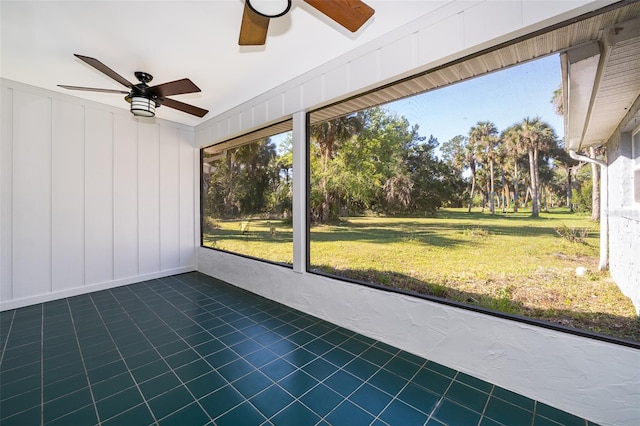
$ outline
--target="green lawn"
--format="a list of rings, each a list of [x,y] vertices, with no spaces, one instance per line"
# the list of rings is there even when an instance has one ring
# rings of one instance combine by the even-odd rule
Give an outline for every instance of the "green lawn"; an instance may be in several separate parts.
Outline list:
[[[598,224],[592,222],[588,216],[572,214],[562,210],[542,214],[538,219],[530,218],[529,212],[490,215],[478,212],[468,213],[462,209],[444,209],[434,218],[410,217],[349,217],[337,225],[313,226],[311,232],[311,269],[411,291],[450,299],[473,305],[640,341],[640,322],[630,301],[622,295],[608,273],[597,271],[599,244]],[[240,221],[218,221],[214,235],[205,235],[205,244],[212,244],[217,248],[284,263],[292,263],[291,225],[281,221],[251,220],[243,235]],[[560,236],[557,231],[562,229],[569,234],[572,229],[589,231],[583,242],[576,242]],[[577,277],[575,269],[581,265],[588,269],[586,276]]]

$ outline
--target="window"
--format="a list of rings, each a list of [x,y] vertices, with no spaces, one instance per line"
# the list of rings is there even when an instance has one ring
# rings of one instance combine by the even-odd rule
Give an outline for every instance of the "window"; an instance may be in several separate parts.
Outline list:
[[[561,78],[559,58],[555,55],[406,97],[396,96],[407,88],[416,90],[421,85],[402,81],[397,91],[386,88],[311,113],[309,133],[309,271],[360,284],[401,292],[492,313],[601,333],[640,341],[634,307],[605,273],[598,272],[599,244],[598,226],[590,220],[590,210],[582,213],[570,209],[582,197],[590,202],[590,176],[578,172],[577,164],[566,155],[562,146],[563,120],[550,100],[557,96]],[[440,81],[436,73],[427,76],[431,82]]]
[[[292,264],[292,155],[291,122],[289,121],[258,132],[201,149],[202,171],[202,221],[201,225],[203,246],[286,265]]]

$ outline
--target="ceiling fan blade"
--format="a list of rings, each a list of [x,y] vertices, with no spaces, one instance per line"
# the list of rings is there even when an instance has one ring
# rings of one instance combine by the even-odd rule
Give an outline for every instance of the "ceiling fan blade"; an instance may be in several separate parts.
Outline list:
[[[94,88],[75,86],[62,85],[58,85],[58,87],[60,87],[71,90],[90,91],[94,92],[111,93],[125,94],[129,94],[129,92],[127,91],[108,89]]]
[[[148,90],[156,93],[159,97],[163,98],[167,96],[192,93],[198,92],[202,91],[189,79],[185,78],[183,79],[174,81],[157,85],[149,88]]]
[[[355,32],[374,14],[375,10],[360,0],[303,0],[307,3],[350,31]]]
[[[265,44],[270,18],[258,14],[251,9],[245,1],[245,3],[239,38],[239,45],[243,46],[248,45],[263,45]]]
[[[96,69],[101,72],[118,82],[126,87],[131,88],[133,84],[105,65],[97,59],[77,54],[73,55],[82,60]]]
[[[167,106],[167,107],[182,111],[186,113],[200,117],[204,117],[209,111],[198,107],[181,102],[172,99],[166,98],[161,101],[161,105]]]

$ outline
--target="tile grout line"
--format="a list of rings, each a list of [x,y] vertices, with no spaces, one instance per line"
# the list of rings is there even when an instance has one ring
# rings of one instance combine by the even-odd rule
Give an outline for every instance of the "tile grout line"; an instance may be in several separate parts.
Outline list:
[[[40,402],[41,400],[40,409],[40,419],[41,425],[44,425],[44,302],[41,305],[41,331],[40,336],[41,340],[40,361]]]
[[[265,417],[267,423],[271,419],[279,414],[296,402],[298,402],[307,408],[312,412],[317,415],[319,413],[317,413],[301,401],[300,398],[301,397],[305,395],[317,386],[317,385],[313,386],[312,388],[308,390],[298,397],[297,397],[292,394],[286,389],[281,386],[278,382],[290,376],[296,372],[297,371],[301,371],[306,374],[308,374],[301,369],[301,368],[296,366],[292,364],[287,360],[283,357],[290,353],[294,351],[293,350],[281,355],[274,352],[275,355],[279,356],[275,359],[264,365],[272,364],[270,363],[272,363],[279,359],[280,359],[290,364],[295,368],[293,371],[279,379],[278,381],[273,380],[272,378],[261,372],[263,374],[271,381],[281,389],[293,398],[293,401],[292,401],[277,412],[268,418],[256,407],[248,400],[251,398],[244,398],[244,395],[241,394],[245,400],[247,402],[251,404],[251,406],[255,408],[261,415]],[[233,382],[235,382],[252,373],[248,373],[230,382],[225,378],[227,377],[222,376],[228,383],[230,385],[235,389],[237,390],[233,384]],[[222,413],[215,418],[217,419],[223,416],[227,413],[231,411],[236,408],[244,402],[242,402],[227,410],[226,412]],[[277,341],[273,343],[275,343],[279,342],[283,340],[286,340],[296,345],[300,348],[303,346],[297,344],[297,343],[289,341],[285,336],[281,336],[280,334],[277,335],[281,338]],[[238,329],[226,321],[221,319],[224,322],[238,331],[235,332],[238,332],[244,335],[241,330]],[[243,355],[238,354],[238,357],[253,366],[249,361],[247,361]],[[222,368],[236,361],[230,361],[230,362],[223,365],[218,368]],[[222,342],[227,348],[233,351],[232,347],[228,345],[224,342]],[[265,346],[257,342],[259,344],[264,348],[267,349],[270,345]],[[158,281],[162,282],[162,284],[166,285],[168,285],[161,280],[163,279],[158,279]],[[299,329],[299,330],[291,334],[295,334],[302,330],[303,329]],[[259,371],[260,369],[256,367],[254,371]],[[235,310],[233,311],[241,315],[243,315]],[[247,336],[247,338],[253,340],[251,337]],[[282,314],[278,316],[281,316],[287,314],[285,313]],[[224,335],[223,336],[233,333],[231,332]],[[188,285],[190,285],[187,283],[182,283]],[[318,380],[319,384],[322,382]],[[215,335],[214,338],[218,338]],[[317,380],[315,377],[311,376],[312,377]],[[321,418],[322,420],[322,416],[318,416]],[[164,298],[161,294],[160,296]],[[328,332],[323,334],[323,335],[328,333]],[[272,318],[276,318],[278,317],[274,317]],[[214,367],[212,366],[212,368],[216,368]],[[336,373],[334,371],[334,373],[332,375]],[[174,306],[175,308],[175,305],[171,305]],[[254,394],[252,397],[255,396]],[[204,361],[207,362],[207,360]],[[334,330],[329,330],[332,331]],[[329,343],[331,342],[326,342]],[[305,364],[306,365],[309,363]],[[205,397],[204,395],[203,398]]]
[[[157,349],[156,345],[151,342],[145,334],[143,330],[139,327],[136,321],[130,316],[128,311],[125,310],[127,316],[132,319],[136,327],[145,337],[153,346],[153,350],[154,349],[176,377],[180,383],[189,393],[196,403],[209,418],[212,423],[214,420],[204,408],[200,403],[200,398],[196,398],[192,392],[186,385],[180,376],[175,373],[175,369],[168,363],[163,355]],[[138,294],[128,288],[129,291],[137,298],[148,308],[150,307],[142,300]],[[194,350],[192,345],[185,341],[183,337],[176,333],[180,340],[184,342],[190,349]],[[163,319],[156,314],[159,320],[161,321],[173,331],[175,332],[175,329],[172,327]],[[202,360],[208,364],[214,371],[218,370],[214,367],[196,351]],[[178,308],[161,295],[156,292],[156,293],[175,308],[179,310],[182,313]],[[224,380],[227,381],[227,385],[231,384],[225,377],[221,375]],[[146,397],[141,393],[146,403],[147,401]],[[165,418],[169,416],[174,413],[171,413],[162,418]],[[179,411],[185,407],[181,407],[180,409],[175,412]],[[114,298],[117,298],[110,292]],[[172,388],[171,390],[178,388],[176,387]],[[121,302],[118,300],[118,305]],[[153,414],[153,415],[155,419],[155,414]],[[152,288],[151,290],[155,292]],[[158,396],[157,394],[154,398]],[[178,353],[183,351],[179,351]],[[135,382],[135,377],[134,380]]]
[[[106,332],[114,345],[115,349],[126,366],[127,370],[133,381],[135,386],[140,394],[152,417],[155,423],[157,424],[157,420],[147,401],[140,389],[139,385],[133,376],[124,356],[122,354],[118,345],[113,336],[98,307],[94,298],[90,295],[90,299],[98,316],[100,319],[104,327]],[[113,418],[142,404],[138,404],[110,418]],[[104,420],[101,420],[97,410],[97,403],[94,402],[98,416],[99,425]],[[92,388],[92,385],[87,374],[90,388]],[[110,419],[108,417],[105,421]],[[111,294],[110,290],[108,294]],[[84,364],[84,357],[83,362]],[[92,394],[93,397],[93,391]]]
[[[372,347],[376,347],[375,345],[377,341],[374,340],[371,344],[367,343],[368,347],[358,355],[351,352],[346,349],[341,348],[337,345],[333,343],[322,338],[322,336],[328,335],[327,334],[332,331],[335,331],[339,333],[338,329],[341,326],[334,325],[334,328],[333,328],[312,340],[313,341],[320,339],[325,342],[331,345],[333,348],[325,352],[325,354],[330,351],[334,348],[339,348],[349,353],[355,357],[347,363],[341,367],[328,360],[321,358],[333,366],[337,368],[333,373],[321,380],[319,380],[313,376],[310,376],[320,382],[302,394],[298,397],[296,397],[284,388],[282,389],[295,399],[279,411],[271,416],[269,419],[271,419],[276,416],[287,408],[291,405],[296,401],[303,405],[307,408],[312,412],[320,417],[321,421],[322,421],[336,409],[340,405],[345,401],[348,400],[353,404],[358,407],[362,409],[366,412],[370,414],[374,417],[374,421],[379,417],[374,415],[359,405],[350,400],[349,397],[355,393],[359,389],[367,383],[371,377],[365,380],[363,380],[359,377],[354,375],[358,380],[361,380],[364,382],[359,386],[346,397],[339,393],[336,393],[344,399],[338,404],[328,413],[324,416],[320,415],[314,411],[311,407],[309,407],[302,401],[300,399],[317,387],[320,384],[324,384],[325,381],[334,375],[339,371],[343,371],[347,374],[353,375],[342,367],[346,366],[349,364],[355,360],[355,359],[359,358],[367,362],[370,362],[360,356],[362,353]],[[425,361],[421,364],[416,372],[403,388],[394,396],[389,394],[386,390],[381,389],[374,385],[370,385],[373,387],[391,396],[392,398],[388,405],[380,412],[384,411],[387,407],[397,396],[411,381],[418,373],[422,368],[426,368],[425,366],[430,361],[425,359]],[[382,370],[386,364],[387,365],[390,362],[396,357],[402,359],[404,359],[398,356],[402,352],[399,348],[395,354],[389,353],[393,356],[388,360],[381,366],[379,366],[378,371]],[[300,367],[294,366],[297,369],[280,379],[281,380],[291,375],[297,371],[301,371],[306,374],[308,374],[302,368],[307,365],[314,361],[309,361],[311,362],[307,363]],[[354,339],[359,333],[355,333],[350,336],[344,336],[348,338],[344,342],[340,343],[343,344],[350,340]],[[278,358],[288,362],[284,357],[285,356],[293,351],[291,351],[286,354],[281,355],[280,354]],[[304,345],[300,345],[294,342],[291,342],[299,347],[304,349]],[[319,319],[316,323],[321,323],[326,321]],[[298,329],[301,331],[307,328],[311,327],[311,324],[303,329]],[[279,341],[287,339],[283,335]],[[313,354],[316,355],[316,359],[322,357],[319,355]],[[386,350],[379,348],[378,349],[388,353]],[[230,346],[225,344],[229,349],[233,350]],[[417,407],[417,411],[425,412],[418,408]],[[415,365],[419,365],[412,362],[407,360],[409,362]],[[238,380],[247,375],[240,377],[234,381]],[[231,363],[231,362],[221,366],[223,367]],[[190,284],[180,281],[184,284],[188,285]],[[244,356],[239,356],[243,359],[244,359]],[[162,279],[158,279],[158,280],[162,282]],[[163,284],[168,285],[164,281]],[[238,332],[243,333],[239,329]],[[282,388],[279,384],[278,387]],[[281,316],[287,313],[279,315]],[[269,379],[273,380],[269,376]],[[410,405],[412,408],[416,408]],[[292,309],[287,307],[286,307],[288,309]],[[233,327],[230,323],[229,325]],[[247,337],[250,339],[252,337]],[[376,364],[371,364],[377,366]],[[396,373],[390,372],[392,374]],[[299,333],[295,332],[294,334]],[[274,383],[277,384],[277,382]],[[274,360],[269,363],[274,361]]]
[[[429,415],[425,423],[425,424],[432,419],[436,411],[442,402],[445,398],[445,396],[452,386],[459,374],[459,371],[456,371],[456,372],[451,380],[451,381],[437,402],[432,411]],[[462,404],[460,404],[460,405],[464,407]],[[476,410],[471,410],[474,411]],[[439,419],[434,419],[437,420]]]
[[[482,411],[480,419],[478,423],[478,426],[480,426],[482,422],[482,421],[485,417],[485,414],[488,407],[490,401],[493,396],[493,393],[495,389],[495,384],[492,384],[491,390],[490,391],[488,395],[487,401],[486,401]]]
[[[72,310],[68,298],[65,298],[66,302],[71,321],[76,342],[79,351],[82,364],[83,368],[90,394],[96,416],[98,426],[101,425],[101,422],[91,384],[82,350],[80,343],[80,340],[78,336],[74,318]],[[44,365],[44,358],[43,363]],[[44,401],[43,406],[44,408]]]
[[[6,351],[13,327],[15,315],[16,315],[16,310],[14,309],[12,313],[9,328],[7,332],[7,334],[6,339],[0,352],[0,365],[1,365],[5,355]]]
[[[426,364],[430,361],[425,359],[425,360],[415,373],[412,375],[410,379],[407,379],[407,383],[402,386],[395,394],[385,407],[381,410],[379,414],[375,416],[373,422],[377,420],[383,421],[379,416],[396,400],[400,401],[404,403],[405,402],[397,398],[402,392],[415,378],[422,368],[426,368]],[[407,405],[424,413],[425,412],[412,406],[407,403]],[[427,420],[425,420],[425,424],[429,417],[429,414],[425,413],[427,416]],[[387,362],[389,362],[399,354],[397,354]]]
[[[251,365],[254,369],[254,371],[259,371],[261,368],[256,367],[242,355],[233,350],[231,347],[235,345],[230,345],[221,340],[220,340],[218,336],[214,336],[208,331],[210,330],[205,329],[199,324],[187,315],[179,308],[166,299],[163,295],[159,293],[154,289],[147,286],[150,290],[155,292],[160,297],[170,304],[182,314],[187,318],[202,328],[215,339],[219,341],[224,345],[226,349],[233,351],[238,357],[238,359],[241,359]],[[301,369],[288,362],[284,357],[285,356],[293,351],[290,351],[286,353],[281,355],[274,352],[270,350],[273,354],[278,356],[275,359],[264,365],[267,365],[272,363],[279,359],[280,359],[292,365],[296,369],[277,381],[273,380],[272,378],[261,372],[266,377],[273,383],[269,387],[275,384],[281,389],[292,397],[295,400],[293,401],[278,412],[279,413],[298,399],[293,395],[289,391],[278,384],[278,381],[283,379],[289,376],[294,373]],[[236,408],[241,405],[246,401],[262,415],[266,419],[265,422],[268,422],[269,420],[254,404],[249,401],[250,398],[246,398],[243,394],[239,392],[233,384],[235,382],[251,374],[251,372],[237,378],[230,382],[227,378],[221,375],[221,376],[225,381],[228,385],[232,386],[234,390],[238,391],[245,401],[241,402],[222,413],[215,418],[218,419]],[[241,343],[244,341],[249,340],[256,341],[252,337],[248,336],[241,331],[243,330],[237,328],[226,320],[219,318],[225,325],[232,327],[235,331],[227,333],[219,337],[223,337],[234,333],[238,333],[242,334],[247,337],[247,339],[236,343],[237,344]],[[219,368],[223,368],[235,362],[235,360],[231,361],[216,368],[208,361],[204,357],[200,355],[201,359],[211,366],[216,372]],[[247,316],[227,306],[223,306],[242,316],[245,318],[249,318]],[[170,287],[161,278],[156,280],[165,286]],[[276,343],[283,340],[288,340],[287,338],[276,333],[280,338]],[[195,350],[194,347],[187,342],[180,336],[180,339],[184,341],[191,349]],[[191,284],[180,281],[183,285],[186,285],[192,288],[194,287]],[[259,342],[256,342],[265,349],[269,350],[268,348],[269,345],[265,346]],[[193,289],[209,299],[210,297],[198,290]],[[200,399],[204,398],[209,395],[215,392],[215,391],[201,397]],[[224,348],[217,351],[213,353],[221,352]],[[294,342],[288,341],[294,344],[298,345]],[[266,313],[266,311],[261,310],[262,312]],[[258,351],[255,351],[248,354],[254,353]],[[286,314],[286,313],[279,315],[281,316]],[[256,395],[260,393],[263,391],[256,393]],[[278,414],[277,413],[272,416],[270,418]],[[276,317],[272,316],[272,318],[278,318]],[[250,397],[253,398],[255,394]],[[196,351],[198,354],[200,353]]]

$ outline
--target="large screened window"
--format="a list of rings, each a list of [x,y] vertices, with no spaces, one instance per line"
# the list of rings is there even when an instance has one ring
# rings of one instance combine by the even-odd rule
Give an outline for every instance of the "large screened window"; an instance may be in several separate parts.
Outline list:
[[[592,178],[587,172],[591,167],[570,159],[563,148],[561,69],[558,55],[549,56],[389,102],[374,102],[394,95],[393,90],[383,90],[311,113],[309,153],[309,211],[311,225],[309,235],[309,271],[358,283],[413,294],[477,309],[638,341],[640,336],[635,308],[606,273],[598,271],[599,247],[599,225],[591,219]],[[361,109],[364,102],[374,105]]]
[[[202,245],[208,247],[285,265],[292,265],[292,153],[291,122],[287,121],[242,137],[201,149],[202,174],[201,215]]]

